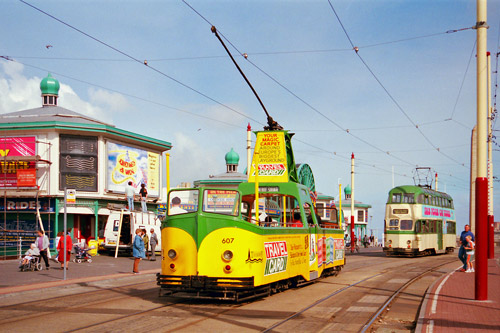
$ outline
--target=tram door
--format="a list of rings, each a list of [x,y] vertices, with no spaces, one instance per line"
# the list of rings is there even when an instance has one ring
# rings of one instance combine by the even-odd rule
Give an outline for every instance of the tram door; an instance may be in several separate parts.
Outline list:
[[[437,233],[438,250],[442,250],[443,248],[443,221],[436,221]]]

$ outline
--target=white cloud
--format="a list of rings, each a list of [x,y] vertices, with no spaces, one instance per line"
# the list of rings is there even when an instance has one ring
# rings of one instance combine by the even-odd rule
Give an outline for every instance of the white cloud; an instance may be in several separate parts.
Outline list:
[[[40,88],[40,83],[42,78],[36,76],[29,78],[23,74],[24,69],[24,65],[14,62],[9,61],[1,63],[0,72],[0,114],[40,107],[42,103]],[[62,107],[108,123],[112,123],[112,112],[131,109],[129,102],[124,96],[117,93],[111,93],[101,89],[89,88],[90,102],[84,100],[75,92],[71,86],[63,83],[59,79],[60,83],[58,105]]]
[[[214,151],[207,149],[199,145],[199,143],[183,133],[178,132],[174,134],[174,146],[171,152],[170,163],[170,168],[171,186],[173,187],[177,186],[180,182],[188,182],[192,184],[193,180],[205,179],[209,177],[208,173],[221,173],[225,170],[220,170],[220,161],[217,164],[217,154],[214,154]],[[216,172],[218,169],[221,172]]]
[[[12,112],[39,107],[41,104],[40,89],[39,87],[41,79],[37,77],[27,78],[21,74],[23,73],[24,65],[14,62],[8,61],[1,63],[0,72],[0,114]]]
[[[122,95],[118,93],[113,92],[109,92],[101,89],[89,88],[89,94],[90,100],[93,105],[102,105],[106,109],[113,112],[120,112],[125,111],[131,109],[131,106],[128,100]]]

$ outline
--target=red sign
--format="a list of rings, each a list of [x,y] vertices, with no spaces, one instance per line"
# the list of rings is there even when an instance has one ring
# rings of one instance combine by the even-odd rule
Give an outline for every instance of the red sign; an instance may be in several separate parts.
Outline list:
[[[36,186],[36,164],[34,161],[20,160],[22,159],[16,160],[16,157],[28,157],[36,155],[36,136],[30,136],[28,137],[4,137],[0,138],[0,187],[31,187]]]
[[[0,156],[35,156],[36,150],[36,139],[35,135],[30,137],[4,137],[0,138]]]
[[[265,242],[264,245],[266,254],[266,258],[274,258],[286,256],[288,255],[287,246],[285,241],[280,241],[276,242]]]
[[[37,187],[36,169],[20,169],[18,170],[17,171],[17,187]]]

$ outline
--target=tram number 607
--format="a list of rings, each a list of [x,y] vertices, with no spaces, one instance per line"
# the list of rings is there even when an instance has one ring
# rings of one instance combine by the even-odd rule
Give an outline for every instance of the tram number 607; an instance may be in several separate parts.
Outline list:
[[[234,239],[235,238],[223,238],[222,240],[222,244],[228,244],[233,243]]]

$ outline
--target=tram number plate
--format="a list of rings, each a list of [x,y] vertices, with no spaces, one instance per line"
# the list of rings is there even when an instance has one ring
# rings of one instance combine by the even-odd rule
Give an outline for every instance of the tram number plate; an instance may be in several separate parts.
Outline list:
[[[233,243],[234,239],[235,238],[223,238],[222,240],[222,244],[228,244]]]
[[[393,209],[393,214],[408,214],[408,209]]]

